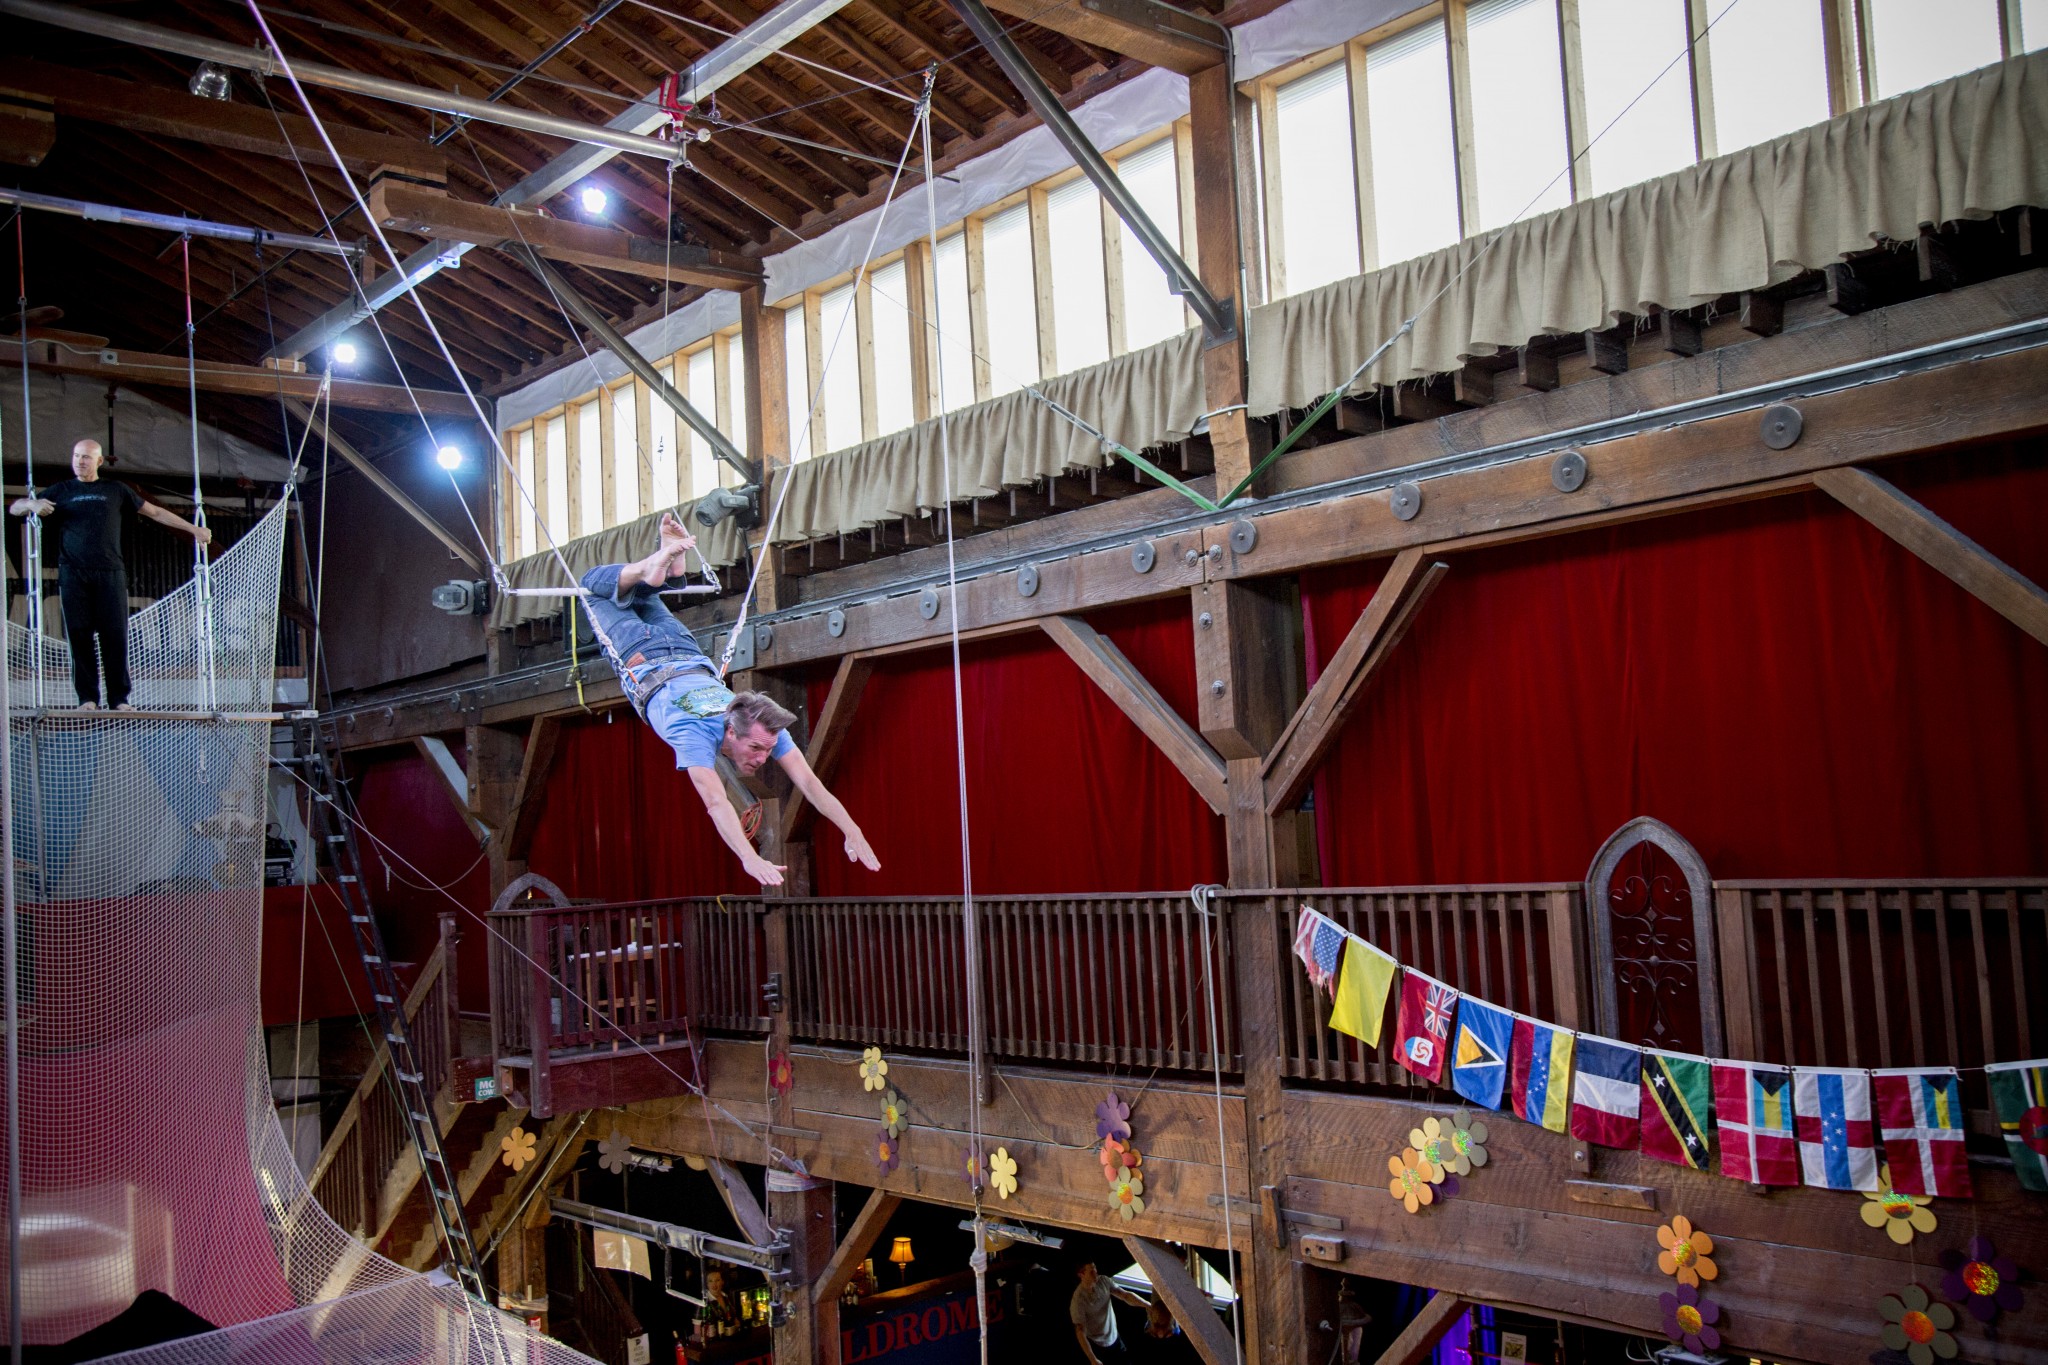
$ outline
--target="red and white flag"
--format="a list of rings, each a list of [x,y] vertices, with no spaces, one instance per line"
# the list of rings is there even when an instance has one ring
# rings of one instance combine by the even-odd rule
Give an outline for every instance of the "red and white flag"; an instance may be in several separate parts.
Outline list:
[[[1716,1060],[1714,1064],[1714,1101],[1719,1136],[1721,1173],[1728,1178],[1770,1186],[1795,1186],[1801,1184],[1791,1071],[1786,1067],[1744,1062]]]
[[[1449,1047],[1453,1017],[1459,996],[1457,989],[1411,969],[1404,969],[1398,1014],[1397,1057],[1402,1066],[1431,1083],[1440,1083]]]
[[[1872,1082],[1880,1133],[1893,1188],[1900,1193],[1934,1197],[1970,1197],[1972,1190],[1966,1155],[1959,1077],[1953,1068],[1932,1069],[1890,1069],[1873,1071]]]

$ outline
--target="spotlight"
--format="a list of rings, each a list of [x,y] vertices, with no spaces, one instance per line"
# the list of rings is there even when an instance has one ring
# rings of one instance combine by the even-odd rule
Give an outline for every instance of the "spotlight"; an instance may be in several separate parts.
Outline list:
[[[586,186],[580,192],[579,198],[581,206],[585,213],[594,216],[601,216],[606,212],[608,205],[608,196],[605,190],[596,186]]]
[[[437,462],[442,469],[453,472],[463,464],[463,452],[456,446],[450,444],[441,446],[438,451],[436,457]]]
[[[434,588],[430,592],[431,605],[444,612],[456,616],[483,615],[490,610],[490,584],[488,580],[455,580]]]
[[[750,529],[758,523],[758,512],[753,495],[758,490],[753,486],[741,489],[715,488],[698,501],[694,511],[694,517],[700,525],[708,529],[713,528],[729,518],[733,518],[741,529]]]
[[[333,363],[344,366],[353,366],[358,358],[358,349],[352,341],[343,340],[333,344],[330,349],[330,358]]]
[[[195,70],[188,83],[188,92],[195,96],[225,102],[231,98],[231,82],[229,74],[224,68],[209,62],[202,62]]]

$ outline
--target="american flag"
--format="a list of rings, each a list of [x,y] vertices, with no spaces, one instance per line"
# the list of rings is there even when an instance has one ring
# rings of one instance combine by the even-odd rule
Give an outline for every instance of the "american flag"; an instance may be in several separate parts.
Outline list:
[[[1337,923],[1304,904],[1299,920],[1293,946],[1295,954],[1302,962],[1313,984],[1334,994],[1337,970],[1347,934]]]

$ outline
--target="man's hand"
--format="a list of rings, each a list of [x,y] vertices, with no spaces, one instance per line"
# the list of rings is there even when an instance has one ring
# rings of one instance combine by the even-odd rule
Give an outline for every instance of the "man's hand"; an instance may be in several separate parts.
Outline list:
[[[784,879],[782,875],[786,868],[771,863],[756,854],[742,856],[743,867],[747,874],[764,886],[780,886]]]
[[[879,871],[879,861],[862,831],[855,827],[847,833],[845,839],[845,851],[849,861],[859,863],[871,871]]]
[[[27,515],[32,513],[41,516],[48,516],[56,510],[54,503],[46,499],[34,499],[24,496],[10,505],[9,511],[15,515]]]
[[[213,534],[209,528],[203,527],[194,527],[192,533],[196,544],[202,547],[209,546],[213,539]]]

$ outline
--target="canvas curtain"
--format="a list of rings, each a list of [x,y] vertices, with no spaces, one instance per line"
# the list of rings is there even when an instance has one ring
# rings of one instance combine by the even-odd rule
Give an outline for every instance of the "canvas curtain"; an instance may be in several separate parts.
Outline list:
[[[1465,359],[1519,346],[1532,337],[1608,327],[1623,313],[1642,315],[1652,304],[1675,310],[1787,279],[1883,241],[1912,241],[1920,228],[2048,201],[2048,53],[2043,50],[1872,105],[1788,136],[1485,234],[1435,253],[1264,305],[1249,317],[1250,409],[1255,416],[1313,405],[1418,311],[1416,330],[1396,343],[1352,391],[1458,369]]]

